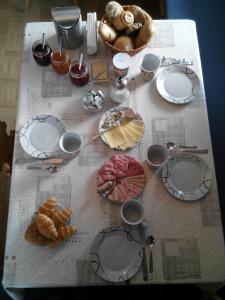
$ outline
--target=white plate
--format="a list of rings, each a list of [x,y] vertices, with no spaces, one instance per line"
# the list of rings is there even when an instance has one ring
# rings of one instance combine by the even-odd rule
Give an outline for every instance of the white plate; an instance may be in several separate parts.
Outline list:
[[[193,70],[188,67],[180,65],[170,65],[172,66],[162,68],[159,73],[156,80],[156,84],[159,94],[165,99],[170,102],[177,104],[184,104],[189,102],[195,99],[196,95],[200,92],[200,83],[199,79],[197,75]]]
[[[113,114],[120,111],[124,111],[130,108],[127,107],[117,106],[112,108],[103,114],[103,115],[100,120],[99,125],[99,133],[100,133],[105,130],[104,126],[107,122],[107,119],[110,119]],[[137,113],[137,116],[133,119],[136,120],[143,120],[140,114]],[[107,144],[108,144],[106,140],[102,134],[101,136],[102,140]],[[133,147],[137,144],[136,142]],[[118,150],[120,149],[118,146]],[[129,149],[128,147],[126,150]],[[144,135],[144,132],[143,133]]]
[[[163,167],[162,173],[162,177],[164,184],[170,194],[171,193],[174,197],[184,200],[188,201],[200,199],[208,193],[211,187],[213,179],[210,171],[207,165],[204,160],[197,156],[191,153],[183,153],[176,156],[171,156],[168,162],[168,164]]]
[[[34,157],[39,158],[46,158],[54,156],[54,155],[59,148],[58,144],[61,135],[66,132],[66,128],[64,124],[60,120],[55,117],[51,115],[37,115],[28,120],[25,124],[20,131],[20,141],[21,145],[25,152]]]
[[[127,280],[136,274],[140,267],[141,267],[143,254],[142,249],[142,245],[133,239],[129,233],[124,226],[115,226],[104,229],[96,235],[92,244],[90,255],[90,259],[92,267],[97,274],[104,279],[111,282],[122,282]]]

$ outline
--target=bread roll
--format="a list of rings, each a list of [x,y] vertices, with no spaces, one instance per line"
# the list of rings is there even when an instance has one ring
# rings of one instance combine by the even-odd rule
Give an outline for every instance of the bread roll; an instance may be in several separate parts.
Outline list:
[[[134,17],[134,22],[140,23],[144,24],[146,20],[147,17],[151,23],[152,19],[143,9],[138,6],[134,5],[132,5],[127,8],[126,9],[131,12],[132,12],[132,13]]]
[[[118,2],[114,1],[111,1],[107,3],[105,8],[106,16],[109,19],[114,18],[121,14],[123,12],[123,8]]]
[[[121,31],[132,25],[134,22],[134,17],[132,13],[128,11],[124,11],[124,12],[113,19],[112,22],[113,26],[116,30]]]
[[[147,22],[142,26],[142,27],[139,32],[136,38],[135,39],[135,47],[138,48],[142,46],[148,42],[152,36],[153,35],[151,23]]]
[[[134,43],[132,39],[130,37],[126,36],[121,36],[117,38],[114,43],[113,46],[117,48],[118,49],[122,50],[129,51],[134,49]]]
[[[104,41],[106,41],[110,43],[114,41],[117,37],[117,33],[112,27],[105,23],[101,22],[100,23],[98,28],[98,32],[101,37]]]

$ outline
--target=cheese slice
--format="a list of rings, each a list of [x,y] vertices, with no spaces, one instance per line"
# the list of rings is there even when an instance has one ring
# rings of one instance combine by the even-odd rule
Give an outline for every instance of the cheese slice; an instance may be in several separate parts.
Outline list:
[[[142,135],[142,134],[138,132],[134,129],[133,128],[128,126],[127,124],[126,126],[126,130],[132,135],[136,142],[138,142],[140,139]]]
[[[123,151],[130,147],[132,147],[136,144],[136,140],[130,133],[125,126],[123,129],[125,136],[126,134],[126,138],[127,140],[123,143],[125,144],[120,145],[121,150],[123,150]]]
[[[126,137],[123,133],[120,128],[120,126],[118,126],[104,133],[103,135],[106,140],[106,141],[111,148],[116,148],[120,146],[120,145],[125,143],[126,141]]]
[[[141,137],[143,135],[144,129],[145,128],[135,127],[131,124],[127,125],[126,128],[131,129],[131,131],[136,133],[140,135]]]
[[[134,119],[133,121],[132,119],[132,123],[138,126],[143,127],[144,127],[144,122],[141,120]]]
[[[144,123],[144,122],[140,120],[133,120],[129,122],[129,125],[133,127],[134,128],[136,128],[143,129],[144,132]]]

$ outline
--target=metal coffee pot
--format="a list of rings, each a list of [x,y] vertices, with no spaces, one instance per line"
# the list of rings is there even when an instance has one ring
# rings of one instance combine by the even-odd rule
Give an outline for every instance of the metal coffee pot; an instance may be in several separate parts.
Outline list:
[[[79,7],[77,6],[70,6],[66,7],[55,7],[51,10],[53,22],[55,27],[58,39],[59,42],[62,35],[62,41],[64,49],[73,50],[79,47],[83,42],[83,29],[81,12]]]

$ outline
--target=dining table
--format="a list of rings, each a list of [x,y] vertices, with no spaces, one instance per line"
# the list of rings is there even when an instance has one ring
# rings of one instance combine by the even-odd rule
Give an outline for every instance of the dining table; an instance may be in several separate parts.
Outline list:
[[[142,139],[135,146],[124,151],[111,149],[104,141],[101,136],[93,142],[91,138],[99,133],[99,123],[104,113],[120,104],[111,101],[110,94],[113,78],[112,53],[98,35],[98,52],[93,55],[87,55],[86,38],[80,48],[68,51],[72,61],[78,59],[83,52],[83,60],[90,70],[93,63],[103,61],[107,64],[108,81],[99,83],[90,78],[89,82],[81,87],[72,84],[68,74],[60,75],[55,72],[51,65],[43,67],[36,63],[32,55],[32,44],[45,33],[46,40],[52,49],[58,48],[58,42],[53,22],[43,22],[27,23],[25,27],[23,49],[21,57],[20,83],[18,97],[18,106],[13,161],[4,266],[3,286],[13,299],[21,299],[25,288],[41,288],[120,285],[188,284],[223,284],[225,279],[225,256],[223,228],[211,140],[196,24],[191,20],[153,20],[154,35],[146,48],[132,57],[127,77],[129,96],[120,106],[133,108],[142,117],[145,127]],[[124,154],[135,158],[143,166],[146,182],[142,192],[136,199],[143,204],[148,231],[155,241],[152,251],[153,267],[151,275],[149,270],[150,260],[149,247],[144,244],[140,247],[143,251],[141,264],[132,277],[125,281],[113,283],[99,276],[93,267],[90,257],[93,241],[102,230],[124,225],[120,216],[120,204],[114,203],[98,194],[96,181],[98,169],[115,154]],[[167,145],[171,141],[178,145],[195,145],[200,149],[208,149],[208,153],[196,155],[208,168],[212,177],[212,184],[209,190],[200,197],[191,200],[179,199],[170,192],[160,171],[150,167],[146,160],[148,147],[153,144]],[[29,119],[41,115],[53,115],[65,125],[66,130],[78,132],[82,137],[84,144],[78,156],[59,166],[58,172],[52,173],[45,169],[29,169],[27,166],[40,159],[26,153],[20,143],[20,130]],[[151,81],[143,81],[140,67],[143,54],[152,53],[158,56],[167,58],[192,61],[193,65],[188,67],[195,72],[199,81],[199,91],[188,103],[178,104],[163,98],[157,88],[157,76]],[[46,246],[39,247],[30,243],[24,238],[25,232],[39,206],[50,196],[56,197],[58,203],[72,210],[72,223],[78,231],[68,240],[56,247],[50,248]],[[87,111],[82,103],[83,94],[90,89],[99,89],[105,94],[105,102],[103,108],[96,112]],[[112,256],[120,251],[120,244],[111,252]],[[48,130],[40,137],[48,140]],[[195,174],[189,173],[190,179],[195,178]]]

